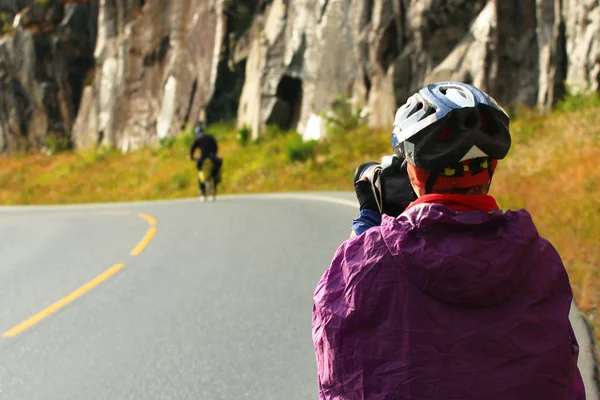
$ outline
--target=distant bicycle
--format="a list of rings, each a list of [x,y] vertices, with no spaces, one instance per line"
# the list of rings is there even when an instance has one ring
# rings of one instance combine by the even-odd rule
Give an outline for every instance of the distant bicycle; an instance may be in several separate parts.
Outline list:
[[[198,170],[198,174],[199,196],[201,196],[201,201],[206,202],[210,198],[211,201],[216,201],[218,184],[220,183],[220,166],[215,163],[212,158],[206,158],[202,165],[202,169]]]

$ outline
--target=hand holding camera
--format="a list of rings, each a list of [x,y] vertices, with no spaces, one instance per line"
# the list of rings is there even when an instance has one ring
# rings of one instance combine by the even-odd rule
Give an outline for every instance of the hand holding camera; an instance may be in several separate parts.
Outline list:
[[[405,162],[395,155],[392,156],[385,156],[382,160],[381,164],[374,162],[366,162],[360,165],[357,169],[354,176],[354,183],[355,189],[361,210],[366,209],[372,210],[380,213],[395,217],[399,216],[408,206],[412,202],[417,199],[409,179]]]

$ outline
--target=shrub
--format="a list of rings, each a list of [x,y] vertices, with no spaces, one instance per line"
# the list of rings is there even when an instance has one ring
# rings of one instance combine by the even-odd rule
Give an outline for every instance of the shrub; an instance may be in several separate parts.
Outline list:
[[[237,133],[235,127],[235,121],[219,121],[206,126],[205,132],[213,136],[217,141],[221,141],[234,140]]]
[[[172,148],[176,141],[176,137],[168,137],[164,138],[160,138],[158,143],[159,145],[159,149],[162,150],[167,150]]]
[[[314,140],[306,141],[303,140],[302,136],[296,133],[292,135],[286,140],[285,145],[285,150],[287,157],[290,162],[304,162],[310,159],[314,158],[316,151],[316,147],[318,142]]]
[[[250,139],[252,131],[248,124],[244,124],[238,129],[236,138],[239,144],[243,146],[247,145]]]
[[[575,111],[583,109],[600,107],[600,96],[597,92],[587,91],[575,92],[568,87],[566,96],[560,101],[556,105],[556,110],[562,112],[566,112]]]
[[[69,137],[65,136],[65,135],[53,132],[50,132],[44,139],[44,145],[47,147],[51,154],[54,154],[71,150],[72,148],[72,143]]]
[[[266,139],[275,139],[279,137],[285,136],[286,134],[278,125],[274,124],[270,124],[266,125],[265,130],[263,134]]]
[[[12,31],[12,22],[13,16],[10,14],[6,12],[0,12],[0,22],[2,33],[3,35]]]
[[[342,97],[340,96],[332,103],[330,112],[324,115],[327,125],[327,131],[334,134],[338,132],[353,130],[359,128],[363,122],[361,117],[360,110],[353,110],[353,105],[347,97]]]
[[[187,131],[182,133],[179,137],[179,141],[184,149],[189,149],[194,141],[195,137],[194,133],[190,131]]]

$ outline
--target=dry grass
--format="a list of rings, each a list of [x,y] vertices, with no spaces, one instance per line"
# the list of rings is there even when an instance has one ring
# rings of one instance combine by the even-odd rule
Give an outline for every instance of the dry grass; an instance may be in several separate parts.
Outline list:
[[[195,164],[188,160],[188,152],[191,136],[184,134],[171,143],[124,154],[109,150],[62,153],[51,157],[43,155],[28,155],[0,158],[0,204],[57,204],[140,200],[188,197],[196,195]],[[314,151],[314,156],[305,162],[290,162],[288,152],[294,133],[275,132],[273,138],[243,146],[235,141],[235,132],[227,127],[218,126],[208,130],[220,139],[220,154],[224,156],[223,183],[219,193],[281,192],[291,190],[348,189],[357,161],[366,158],[377,160],[381,157],[380,149],[386,149],[388,134],[363,128],[334,135],[329,142],[319,144]]]
[[[547,118],[535,115],[516,121],[513,130],[516,142],[509,157],[500,167],[493,185],[493,192],[505,208],[524,207],[530,211],[542,235],[546,237],[557,247],[569,272],[577,302],[581,308],[599,328],[598,313],[600,282],[600,247],[597,242],[600,237],[600,169],[598,165],[600,158],[600,115],[597,108],[589,108],[567,113],[555,113]],[[595,330],[600,335],[600,329]]]
[[[595,102],[591,105],[578,104],[575,111],[558,111],[546,116],[526,111],[513,123],[514,143],[510,156],[500,164],[492,190],[505,209],[528,208],[541,232],[557,247],[569,272],[577,302],[600,334],[599,304],[600,300],[600,245],[600,167],[600,109]],[[26,204],[73,203],[176,198],[196,195],[195,168],[186,156],[191,137],[186,133],[173,142],[123,155],[112,151],[65,153],[53,157],[35,155],[0,158],[0,204]],[[389,130],[375,131],[363,128],[333,134],[328,142],[318,144],[312,158],[305,162],[290,162],[288,155],[290,136],[275,131],[270,138],[243,146],[236,141],[234,130],[226,125],[208,128],[221,140],[224,161],[222,193],[243,193],[297,190],[351,190],[351,178],[357,164],[367,160],[377,160],[389,150]]]

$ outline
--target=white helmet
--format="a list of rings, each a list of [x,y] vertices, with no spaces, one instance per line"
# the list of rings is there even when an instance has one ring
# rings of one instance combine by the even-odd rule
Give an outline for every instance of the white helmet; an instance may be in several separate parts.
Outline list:
[[[511,145],[509,126],[510,121],[508,115],[489,95],[470,85],[458,82],[441,82],[427,85],[408,99],[406,103],[397,110],[392,133],[392,146],[396,154],[418,168],[435,173],[466,160],[478,158],[503,159],[507,154]]]

